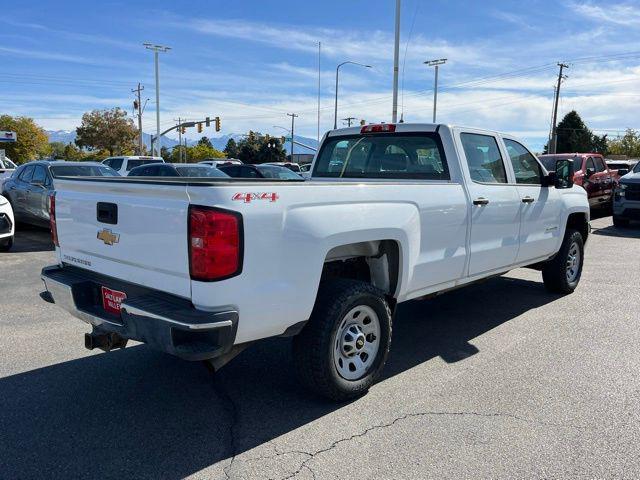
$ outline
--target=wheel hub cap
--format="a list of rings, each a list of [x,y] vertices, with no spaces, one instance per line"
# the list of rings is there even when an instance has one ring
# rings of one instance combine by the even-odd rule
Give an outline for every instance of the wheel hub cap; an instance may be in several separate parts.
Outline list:
[[[378,352],[380,340],[380,322],[378,316],[372,308],[364,304],[353,308],[344,316],[336,332],[333,352],[334,364],[339,374],[347,380],[358,380],[367,374],[374,362]]]
[[[566,276],[568,282],[574,282],[577,278],[579,273],[580,267],[580,262],[581,256],[580,250],[577,243],[573,242],[570,246],[566,262]]]

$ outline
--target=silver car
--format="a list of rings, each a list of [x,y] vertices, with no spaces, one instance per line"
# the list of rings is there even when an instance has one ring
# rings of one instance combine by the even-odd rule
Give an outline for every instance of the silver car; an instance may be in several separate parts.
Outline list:
[[[16,222],[28,223],[40,226],[49,227],[49,197],[54,190],[54,178],[68,176],[120,176],[117,172],[109,167],[97,162],[42,161],[34,161],[22,165],[16,169],[10,178],[5,181],[2,187],[2,195],[8,199],[12,206]]]

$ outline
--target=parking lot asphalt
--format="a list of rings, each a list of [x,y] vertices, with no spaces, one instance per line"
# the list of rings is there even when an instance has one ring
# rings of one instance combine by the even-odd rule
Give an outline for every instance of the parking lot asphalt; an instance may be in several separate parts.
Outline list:
[[[331,404],[300,389],[293,376],[289,339],[272,339],[253,345],[214,376],[202,364],[185,362],[138,344],[111,353],[94,353],[83,349],[84,324],[41,300],[40,268],[54,261],[47,231],[32,229],[18,231],[14,251],[0,255],[0,478],[274,478],[324,479],[339,478],[640,478],[640,227],[616,230],[608,216],[593,221],[581,284],[574,294],[564,297],[546,293],[537,271],[523,269],[432,299],[401,304],[394,323],[394,338],[385,376],[365,397],[346,404]]]

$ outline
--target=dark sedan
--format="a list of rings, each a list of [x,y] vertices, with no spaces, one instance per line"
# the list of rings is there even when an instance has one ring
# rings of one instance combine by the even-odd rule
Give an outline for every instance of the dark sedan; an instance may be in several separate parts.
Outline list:
[[[257,165],[250,165],[245,164],[241,165],[223,165],[217,166],[218,170],[223,171],[231,177],[238,178],[261,178],[287,180],[305,180],[300,176],[287,168],[279,166],[263,164]]]
[[[110,168],[99,163],[91,162],[45,161],[34,161],[22,165],[15,170],[11,177],[4,182],[2,195],[8,199],[12,206],[16,222],[28,223],[40,226],[49,227],[49,197],[54,190],[54,179],[66,176],[120,176],[117,172]]]
[[[133,168],[127,176],[172,177],[210,178],[227,178],[229,176],[216,168],[203,164],[179,164],[157,163],[155,164],[149,164]]]

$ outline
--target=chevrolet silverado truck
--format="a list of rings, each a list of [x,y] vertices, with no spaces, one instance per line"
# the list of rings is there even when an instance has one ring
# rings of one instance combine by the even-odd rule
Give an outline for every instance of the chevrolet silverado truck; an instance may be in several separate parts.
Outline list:
[[[107,350],[123,347],[130,338],[187,360],[204,360],[219,368],[253,342],[270,337],[292,337],[294,365],[302,384],[326,397],[340,401],[364,394],[382,373],[391,344],[393,315],[398,303],[430,296],[528,265],[541,271],[545,286],[554,293],[571,294],[580,280],[589,225],[589,205],[585,189],[572,186],[573,163],[561,159],[550,174],[518,138],[489,131],[438,124],[376,124],[330,131],[324,137],[313,164],[311,180],[210,178],[59,178],[50,203],[51,228],[58,264],[43,268],[44,297],[90,325],[93,330],[85,335],[85,347]],[[304,260],[292,253],[305,251]]]

